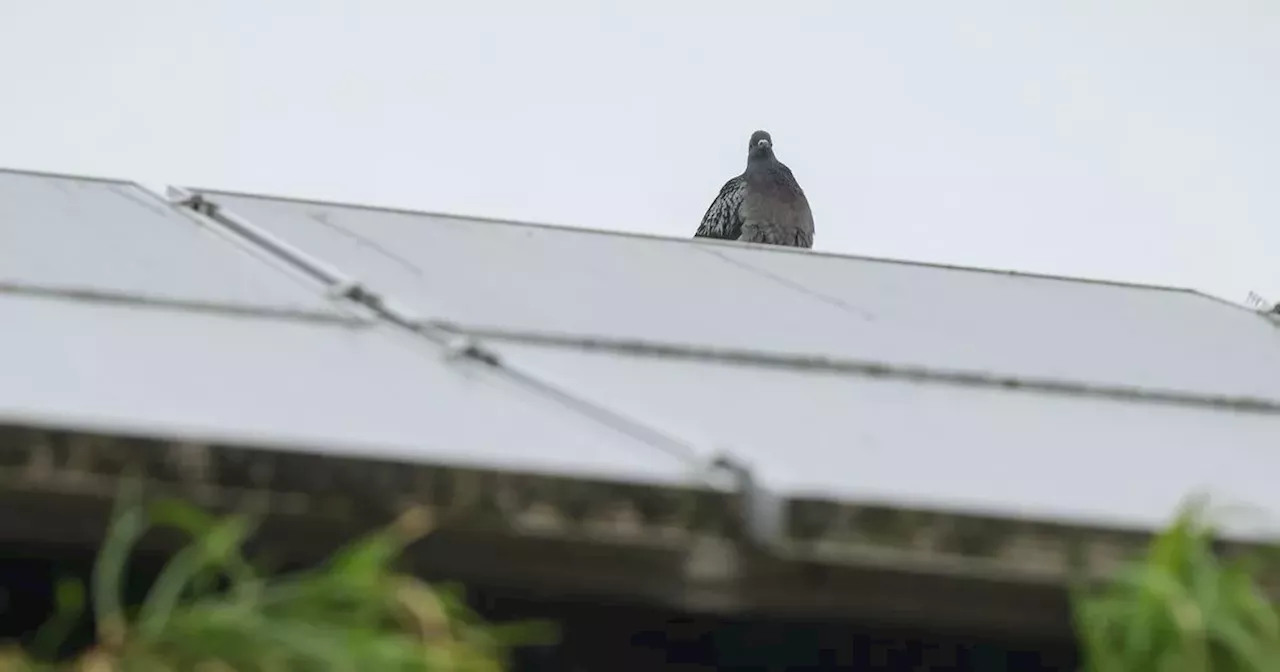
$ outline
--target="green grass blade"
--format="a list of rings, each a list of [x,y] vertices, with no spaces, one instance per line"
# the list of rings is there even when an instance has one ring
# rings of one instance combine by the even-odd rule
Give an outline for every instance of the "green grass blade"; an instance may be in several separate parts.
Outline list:
[[[212,533],[222,521],[209,513],[182,500],[168,499],[155,502],[149,509],[153,525],[167,527],[182,531],[192,538],[197,539]],[[192,587],[196,592],[205,593],[212,589],[217,576],[221,573],[231,580],[234,589],[248,589],[258,584],[259,573],[237,548],[229,553],[217,571],[206,572],[192,582]]]
[[[57,650],[65,641],[77,623],[85,615],[86,599],[86,591],[83,582],[73,578],[59,580],[55,586],[54,605],[54,614],[46,623],[42,625],[33,638],[31,648],[34,653],[41,657],[51,659],[56,656]]]
[[[153,586],[140,610],[136,626],[140,637],[154,638],[164,626],[184,594],[195,580],[211,567],[218,568],[225,567],[231,557],[238,554],[239,549],[253,531],[253,524],[245,517],[232,517],[220,523],[178,553],[164,568]]]
[[[122,488],[107,536],[99,553],[92,572],[92,591],[94,612],[98,627],[100,645],[117,646],[123,641],[126,626],[121,598],[123,593],[126,566],[132,550],[147,529],[147,515],[140,503],[140,487],[136,481],[128,481]]]

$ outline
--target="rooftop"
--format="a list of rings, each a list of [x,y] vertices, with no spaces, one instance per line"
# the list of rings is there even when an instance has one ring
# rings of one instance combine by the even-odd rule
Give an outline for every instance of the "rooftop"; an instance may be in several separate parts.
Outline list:
[[[700,484],[716,455],[732,456],[778,497],[914,506],[1065,523],[1150,528],[1162,523],[1185,495],[1203,490],[1279,512],[1280,500],[1266,476],[1280,461],[1273,445],[1280,421],[1280,329],[1258,312],[1189,290],[954,267],[722,242],[596,231],[195,189],[215,210],[188,207],[126,181],[0,171],[0,221],[10,223],[0,248],[0,314],[11,344],[0,356],[0,370],[16,372],[0,384],[0,421],[133,431],[446,464],[477,465],[654,484]]]

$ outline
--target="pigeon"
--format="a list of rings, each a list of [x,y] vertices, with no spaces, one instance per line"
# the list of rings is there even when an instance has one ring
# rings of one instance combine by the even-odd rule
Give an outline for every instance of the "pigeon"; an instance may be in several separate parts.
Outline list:
[[[789,168],[775,158],[772,139],[768,132],[759,129],[750,136],[747,165],[743,173],[726,182],[706,212],[694,237],[714,238],[775,245],[809,248],[813,245],[814,225],[810,206],[804,193]]]

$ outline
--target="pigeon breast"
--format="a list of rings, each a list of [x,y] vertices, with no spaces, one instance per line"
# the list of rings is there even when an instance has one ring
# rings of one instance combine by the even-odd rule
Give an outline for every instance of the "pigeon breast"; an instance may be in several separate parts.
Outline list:
[[[814,225],[811,210],[807,198],[788,168],[775,159],[771,161],[749,166],[744,175],[746,186],[739,209],[742,223],[739,239],[744,242],[811,248],[813,244]]]

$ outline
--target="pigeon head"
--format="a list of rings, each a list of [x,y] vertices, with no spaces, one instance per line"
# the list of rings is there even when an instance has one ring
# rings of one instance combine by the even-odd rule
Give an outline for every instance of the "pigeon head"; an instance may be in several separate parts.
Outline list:
[[[751,136],[749,143],[749,149],[748,156],[749,160],[758,159],[769,159],[773,158],[773,150],[772,139],[769,133],[763,130],[757,130]]]

